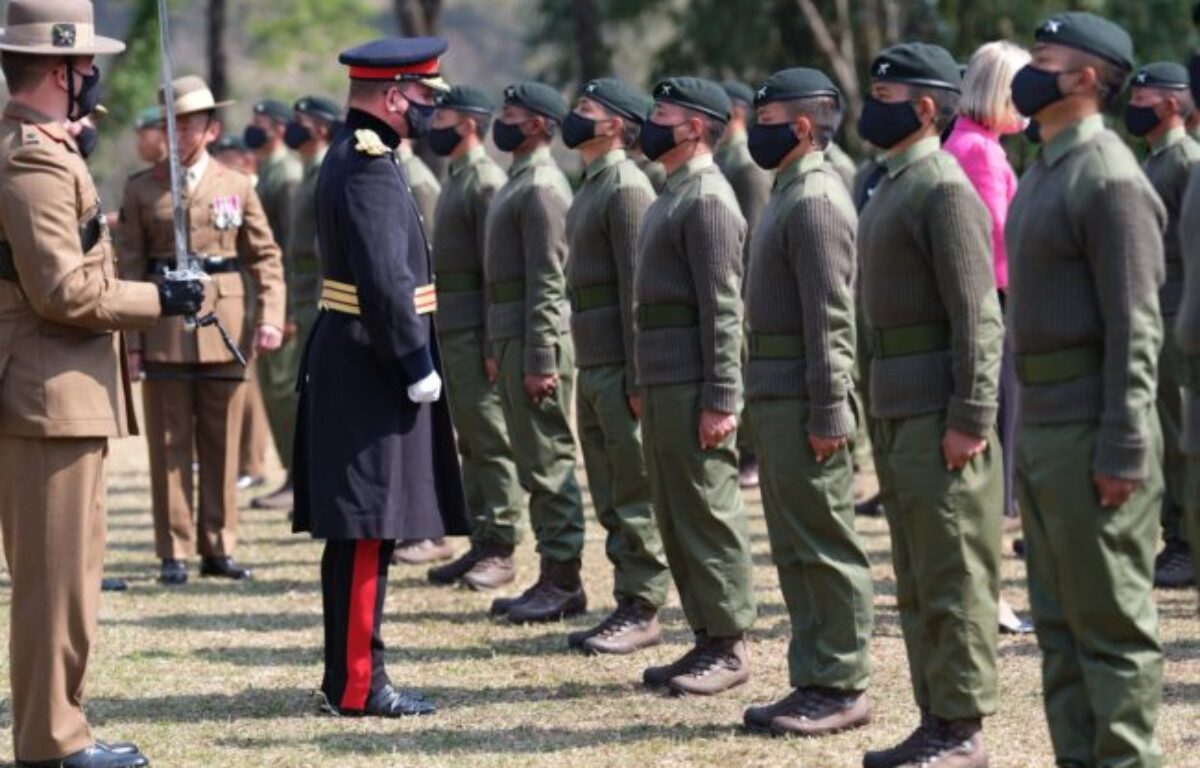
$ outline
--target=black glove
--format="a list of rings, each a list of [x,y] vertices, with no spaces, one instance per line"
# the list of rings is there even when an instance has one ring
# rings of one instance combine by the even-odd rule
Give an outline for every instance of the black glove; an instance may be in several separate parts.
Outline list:
[[[204,300],[204,286],[201,280],[186,280],[180,281],[164,280],[158,287],[161,307],[163,316],[191,316],[199,312]]]

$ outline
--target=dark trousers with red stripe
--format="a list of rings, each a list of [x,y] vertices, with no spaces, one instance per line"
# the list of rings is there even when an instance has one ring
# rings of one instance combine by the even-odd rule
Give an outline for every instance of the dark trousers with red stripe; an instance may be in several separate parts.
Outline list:
[[[369,694],[389,684],[384,664],[384,647],[380,630],[389,567],[395,544],[390,540],[327,540],[321,564],[325,635],[325,673],[321,689],[332,706],[343,711],[360,711],[364,709]]]

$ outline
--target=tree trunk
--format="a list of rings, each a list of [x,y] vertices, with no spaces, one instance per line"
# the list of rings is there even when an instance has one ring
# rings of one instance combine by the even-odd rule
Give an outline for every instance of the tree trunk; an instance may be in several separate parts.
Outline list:
[[[838,22],[836,32],[824,19],[814,0],[796,0],[818,48],[829,62],[832,75],[844,95],[846,123],[853,124],[862,109],[862,92],[856,66],[855,47],[848,0],[836,0]],[[851,139],[851,133],[847,132],[847,137]]]
[[[227,0],[209,0],[208,11],[209,85],[215,98],[219,101],[225,99],[228,93],[228,55],[225,31],[227,24]]]
[[[436,35],[440,22],[443,0],[393,0],[394,12],[399,30],[403,35],[411,37]]]
[[[578,63],[578,72],[581,82],[586,82],[603,75],[605,70],[603,41],[601,37],[600,16],[595,0],[574,0],[574,8],[576,39],[575,43]]]

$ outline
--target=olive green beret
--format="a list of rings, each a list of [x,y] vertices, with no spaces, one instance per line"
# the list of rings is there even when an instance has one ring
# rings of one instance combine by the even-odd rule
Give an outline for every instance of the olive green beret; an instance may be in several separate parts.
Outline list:
[[[295,112],[311,116],[331,123],[342,119],[341,108],[337,103],[330,99],[318,96],[305,96],[298,100],[294,106]]]
[[[1134,68],[1134,50],[1132,38],[1121,26],[1089,12],[1065,12],[1052,17],[1043,22],[1035,32],[1035,38],[1039,43],[1056,44],[1076,49],[1100,57],[1129,71]]]
[[[579,96],[588,98],[601,104],[619,116],[640,123],[644,122],[647,112],[643,95],[635,89],[617,78],[600,78],[588,82],[581,90]]]
[[[557,90],[545,84],[525,81],[513,84],[507,87],[504,92],[505,103],[522,107],[552,119],[560,123],[569,111],[569,107]]]
[[[732,106],[729,98],[721,86],[711,80],[695,77],[677,77],[664,80],[656,85],[653,92],[654,99],[659,102],[670,103],[705,114],[723,122],[729,122]]]
[[[747,84],[738,80],[728,79],[720,83],[731,102],[740,103],[746,106],[751,106],[754,102],[755,91]]]
[[[163,112],[161,108],[157,106],[145,107],[137,113],[134,123],[136,130],[143,130],[148,128],[157,127],[163,122],[164,118]]]
[[[279,122],[285,123],[291,120],[293,116],[293,110],[286,104],[280,101],[273,99],[264,99],[257,102],[253,105],[253,113],[256,115],[263,115]]]
[[[873,80],[899,83],[955,91],[961,91],[962,67],[946,49],[940,46],[922,43],[903,43],[888,48],[878,54],[872,63],[870,73]]]
[[[484,90],[468,85],[459,85],[451,88],[448,92],[441,94],[438,100],[438,106],[458,111],[471,112],[488,115],[493,114],[496,108],[495,104]]]
[[[1132,88],[1154,88],[1172,90],[1187,90],[1190,86],[1190,78],[1186,66],[1173,62],[1157,62],[1143,66],[1133,77]]]
[[[754,95],[754,103],[756,107],[775,102],[788,101],[809,98],[831,96],[837,98],[840,104],[841,93],[834,83],[822,71],[806,68],[790,68],[772,74],[758,89]]]

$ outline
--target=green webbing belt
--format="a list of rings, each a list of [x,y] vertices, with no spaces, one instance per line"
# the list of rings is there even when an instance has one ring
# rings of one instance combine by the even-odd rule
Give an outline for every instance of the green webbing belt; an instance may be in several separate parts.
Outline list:
[[[615,283],[606,283],[587,286],[570,290],[571,309],[576,312],[581,312],[603,307],[619,305],[619,286]]]
[[[508,303],[524,301],[526,288],[524,278],[517,279],[500,281],[489,283],[487,287],[490,300],[494,303]]]
[[[444,294],[479,292],[483,290],[484,281],[481,272],[463,271],[436,272],[435,280],[438,292]],[[521,288],[523,294],[524,284],[521,280]]]
[[[874,347],[873,354],[881,358],[887,358],[914,355],[949,349],[950,343],[950,327],[943,323],[930,323],[875,330],[873,334]]]
[[[796,334],[777,334],[751,333],[749,339],[749,356],[753,359],[785,360],[800,359],[805,358],[805,345],[803,336]]]
[[[691,327],[698,325],[699,321],[699,314],[697,309],[694,305],[686,304],[661,303],[637,306],[637,321],[639,329],[646,330]]]
[[[1098,344],[1077,347],[1046,353],[1018,355],[1016,359],[1017,378],[1025,385],[1041,385],[1058,383],[1068,381],[1099,372],[1103,362],[1103,348]]]

